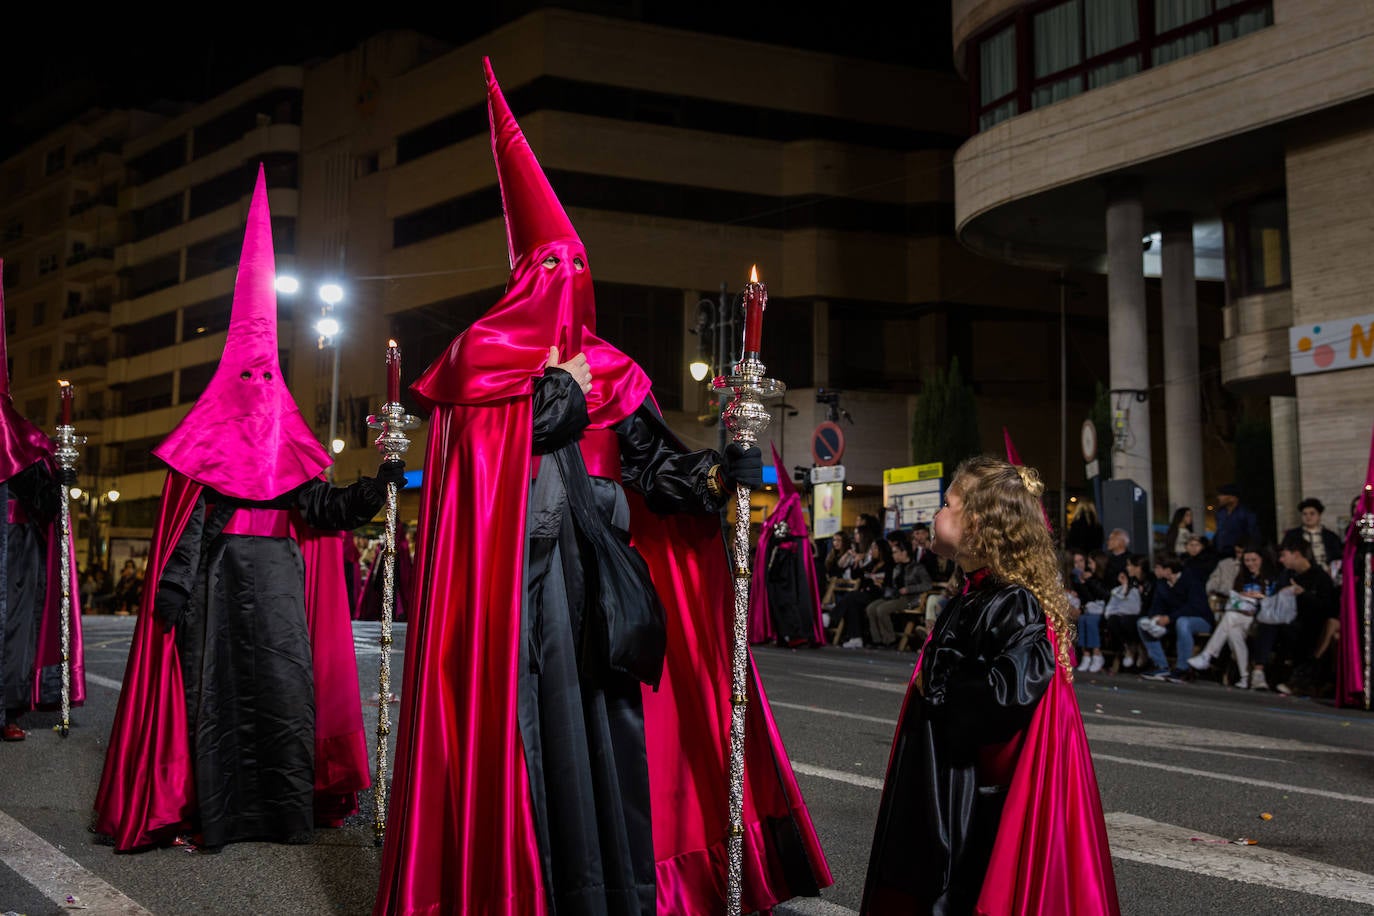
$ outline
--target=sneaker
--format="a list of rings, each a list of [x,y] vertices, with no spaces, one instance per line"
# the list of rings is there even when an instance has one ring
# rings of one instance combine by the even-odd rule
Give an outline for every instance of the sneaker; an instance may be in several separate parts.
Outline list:
[[[862,637],[854,637],[842,643],[842,648],[851,649],[863,648],[863,641]]]
[[[1251,672],[1249,679],[1249,687],[1256,690],[1267,689],[1268,686],[1264,670],[1259,667]]]
[[[831,626],[831,618],[829,612],[823,612],[821,616],[822,616],[823,627],[828,628]]]
[[[1126,652],[1121,655],[1120,662],[1121,669],[1131,669],[1135,667],[1135,661],[1134,654],[1130,652]]]
[[[1164,680],[1168,678],[1171,670],[1166,667],[1161,667],[1142,672],[1140,676],[1144,679],[1153,680]]]
[[[1075,670],[1079,672],[1087,672],[1092,660],[1092,656],[1085,654],[1081,658]]]
[[[1232,686],[1242,690],[1247,689],[1250,685],[1250,680],[1248,675],[1242,675],[1234,682]]]
[[[1090,665],[1087,669],[1088,673],[1098,673],[1104,668],[1105,662],[1105,657],[1099,654],[1092,656]]]
[[[1286,683],[1281,683],[1275,686],[1275,690],[1279,693],[1285,696],[1292,696],[1294,692],[1292,688]]]
[[[1210,666],[1211,662],[1211,658],[1205,651],[1187,659],[1187,665],[1198,671],[1206,671]]]
[[[1172,682],[1183,683],[1192,679],[1193,673],[1191,669],[1187,667],[1172,669],[1166,679]]]

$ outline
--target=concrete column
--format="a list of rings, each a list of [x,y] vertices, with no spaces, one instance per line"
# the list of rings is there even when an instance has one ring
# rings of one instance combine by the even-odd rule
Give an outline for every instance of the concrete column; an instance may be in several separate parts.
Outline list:
[[[1109,189],[1106,217],[1108,260],[1108,316],[1111,405],[1114,437],[1112,458],[1113,478],[1130,478],[1153,499],[1148,378],[1148,339],[1142,241],[1144,234],[1143,207],[1137,186],[1119,183]]]
[[[1270,398],[1271,425],[1277,531],[1264,534],[1277,540],[1286,529],[1298,525],[1300,521],[1297,506],[1302,497],[1300,437],[1297,398],[1293,396],[1275,396]],[[1335,520],[1348,512],[1346,507],[1331,506],[1328,524],[1334,525]]]
[[[1170,517],[1179,506],[1189,506],[1199,520],[1205,512],[1202,456],[1197,304],[1191,215],[1182,214],[1165,219],[1162,233],[1162,326],[1166,445],[1168,478],[1167,491]]]

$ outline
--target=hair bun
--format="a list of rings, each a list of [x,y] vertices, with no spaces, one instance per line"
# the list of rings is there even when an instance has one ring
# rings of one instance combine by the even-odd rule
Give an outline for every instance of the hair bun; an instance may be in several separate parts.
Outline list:
[[[1044,494],[1044,484],[1037,471],[1033,468],[1018,464],[1015,468],[1023,484],[1032,497],[1039,498]]]

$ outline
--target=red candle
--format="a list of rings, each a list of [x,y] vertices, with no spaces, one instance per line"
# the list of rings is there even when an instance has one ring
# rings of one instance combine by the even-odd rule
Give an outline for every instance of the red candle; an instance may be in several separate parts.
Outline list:
[[[390,339],[386,353],[387,379],[387,403],[399,403],[400,350],[397,341]]]
[[[744,298],[746,313],[746,321],[743,350],[747,354],[751,353],[758,354],[761,349],[761,329],[763,313],[767,303],[767,290],[765,285],[759,281],[756,264],[751,270],[750,283],[745,287]]]
[[[61,408],[61,414],[60,425],[71,425],[72,419],[73,389],[70,383],[64,380],[59,380]]]

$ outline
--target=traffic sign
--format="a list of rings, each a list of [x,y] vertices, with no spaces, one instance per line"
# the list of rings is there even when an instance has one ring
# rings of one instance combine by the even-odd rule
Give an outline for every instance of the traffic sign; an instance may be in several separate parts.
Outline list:
[[[816,464],[824,466],[832,466],[838,464],[843,456],[845,445],[844,435],[840,427],[832,421],[825,421],[818,425],[813,433],[812,446],[812,455]]]

